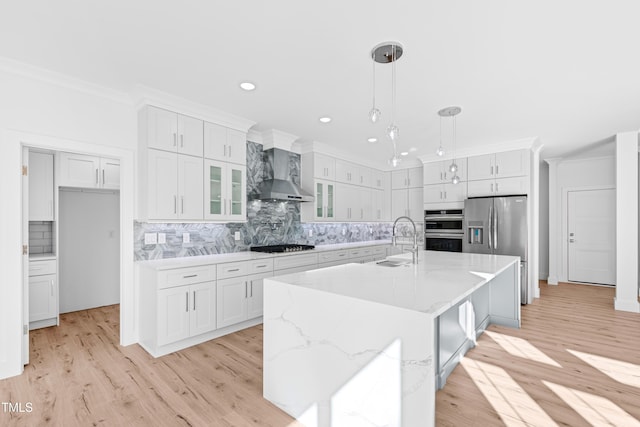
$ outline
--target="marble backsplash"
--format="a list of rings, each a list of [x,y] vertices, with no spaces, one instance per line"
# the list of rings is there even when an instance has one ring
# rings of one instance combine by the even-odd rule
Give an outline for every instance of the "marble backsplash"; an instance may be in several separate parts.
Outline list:
[[[251,200],[263,180],[271,178],[273,173],[268,167],[262,145],[248,141],[247,146],[247,196],[247,221],[243,223],[150,223],[135,222],[134,227],[134,260],[143,260],[227,253],[246,251],[252,246],[291,243],[316,245],[358,242],[391,239],[392,223],[388,222],[372,223],[300,223],[300,202],[280,202]],[[166,244],[144,245],[144,233],[166,233]],[[293,179],[298,178],[300,166],[300,155],[291,153],[291,171]],[[189,233],[190,243],[183,243],[183,233]],[[400,234],[408,233],[405,224],[399,227]],[[235,232],[239,233],[240,239],[235,239]]]

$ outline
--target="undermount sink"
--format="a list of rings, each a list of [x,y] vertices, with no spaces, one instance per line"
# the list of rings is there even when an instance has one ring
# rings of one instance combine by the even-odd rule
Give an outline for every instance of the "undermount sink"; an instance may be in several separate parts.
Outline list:
[[[407,265],[411,262],[405,261],[398,261],[384,260],[382,261],[376,262],[376,265],[382,266],[393,267],[404,266],[402,265]]]

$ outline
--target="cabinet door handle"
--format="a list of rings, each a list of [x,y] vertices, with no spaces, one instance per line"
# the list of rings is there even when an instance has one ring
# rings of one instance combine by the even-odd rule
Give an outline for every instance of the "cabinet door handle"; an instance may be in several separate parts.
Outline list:
[[[497,183],[495,184],[496,188],[496,193],[499,192],[499,183]]]
[[[184,147],[184,136],[182,133],[180,136],[180,146],[183,147]]]
[[[196,291],[193,291],[193,310],[196,311]]]
[[[254,267],[256,268],[265,268],[268,266],[265,264],[263,265],[258,265]]]
[[[105,185],[105,169],[103,169],[102,172],[102,184]]]
[[[185,301],[186,303],[185,308],[185,312],[188,312],[189,310],[188,297],[188,293],[189,295],[188,291],[186,292],[185,293],[185,298],[186,296]]]
[[[248,286],[247,281],[244,282],[245,286],[245,298],[249,297],[248,296],[248,289],[247,291]]]
[[[232,156],[232,152],[231,150],[232,146],[230,145],[229,144],[228,151],[228,157],[231,158]]]
[[[494,166],[492,166],[494,165],[490,166],[490,175],[494,175]]]
[[[492,193],[495,191],[493,190],[494,184],[493,183],[489,184],[491,185],[490,190],[491,194]]]
[[[184,196],[181,196],[181,213],[184,214]]]
[[[98,170],[96,167],[95,174],[95,182],[97,186],[99,183],[99,179]]]
[[[250,295],[248,296],[252,297],[253,295],[253,280],[251,280],[250,283]]]
[[[177,135],[174,131],[173,136],[173,146],[177,146]]]
[[[230,269],[226,271],[228,272],[235,272],[239,271],[239,268],[234,268],[236,269]]]
[[[444,198],[442,196],[442,191],[440,191],[440,199]]]
[[[444,198],[446,201],[447,197],[447,193],[448,192],[444,191]]]
[[[177,197],[178,196],[174,195],[174,214],[177,214]]]
[[[187,275],[183,276],[184,279],[197,277],[199,275],[197,274],[193,274],[191,275]]]
[[[54,294],[54,282],[53,278],[50,282],[51,295],[53,298]]]
[[[496,173],[497,176],[499,173],[499,165],[496,165],[495,167]]]
[[[226,199],[221,199],[223,200],[224,210],[224,215],[227,215],[227,206]]]

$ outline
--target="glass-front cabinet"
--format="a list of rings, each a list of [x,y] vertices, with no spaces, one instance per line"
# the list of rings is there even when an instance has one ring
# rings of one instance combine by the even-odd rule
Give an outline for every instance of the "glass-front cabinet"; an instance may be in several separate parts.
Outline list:
[[[334,207],[335,199],[335,185],[333,182],[320,180],[315,180],[315,198],[314,202],[315,206],[314,213],[315,220],[331,220],[335,219]]]
[[[246,208],[246,175],[245,166],[212,160],[205,159],[205,201],[206,199],[204,218],[212,220],[231,220],[242,221],[246,220],[245,212]]]

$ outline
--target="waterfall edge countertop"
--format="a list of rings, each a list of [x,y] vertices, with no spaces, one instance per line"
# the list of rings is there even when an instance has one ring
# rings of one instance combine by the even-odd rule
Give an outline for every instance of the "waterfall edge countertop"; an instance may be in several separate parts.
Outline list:
[[[361,264],[349,264],[281,276],[276,276],[275,280],[289,284],[407,309],[438,316],[455,304],[498,275],[514,263],[519,261],[519,257],[509,256],[431,251],[420,250],[418,264],[411,264],[411,253],[387,257],[391,260],[406,261],[410,263],[394,267],[379,266],[375,263]]]

